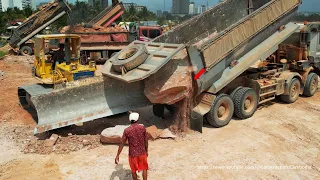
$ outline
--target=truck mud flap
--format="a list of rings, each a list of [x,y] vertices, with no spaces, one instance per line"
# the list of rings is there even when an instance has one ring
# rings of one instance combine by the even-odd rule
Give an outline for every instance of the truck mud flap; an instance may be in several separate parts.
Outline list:
[[[47,131],[83,122],[91,121],[97,119],[129,111],[141,107],[147,106],[151,103],[145,96],[143,92],[144,87],[143,82],[131,83],[126,83],[105,77],[98,77],[94,78],[90,78],[78,81],[64,88],[57,90],[51,89],[41,85],[31,85],[19,87],[18,92],[21,105],[31,113],[30,108],[36,112],[33,114],[38,125],[34,130],[34,134],[36,134]]]

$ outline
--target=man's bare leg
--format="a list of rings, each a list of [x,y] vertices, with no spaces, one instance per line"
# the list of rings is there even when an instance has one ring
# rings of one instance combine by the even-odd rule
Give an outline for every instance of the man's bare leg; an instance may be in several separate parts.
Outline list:
[[[143,170],[143,180],[147,180],[147,170]]]
[[[137,173],[136,172],[132,172],[132,176],[133,180],[137,180]]]

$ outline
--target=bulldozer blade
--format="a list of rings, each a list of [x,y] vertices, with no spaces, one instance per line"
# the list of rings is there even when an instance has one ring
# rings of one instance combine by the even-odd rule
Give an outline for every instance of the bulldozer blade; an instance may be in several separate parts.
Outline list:
[[[34,130],[34,134],[42,133],[46,131],[93,120],[129,111],[141,107],[150,105],[149,101],[144,94],[144,86],[143,82],[127,83],[106,77],[96,77],[94,78],[89,78],[75,82],[62,89],[54,89],[41,85],[30,85],[19,87],[18,92],[21,105],[31,113],[30,109],[35,110],[35,119],[38,125]]]

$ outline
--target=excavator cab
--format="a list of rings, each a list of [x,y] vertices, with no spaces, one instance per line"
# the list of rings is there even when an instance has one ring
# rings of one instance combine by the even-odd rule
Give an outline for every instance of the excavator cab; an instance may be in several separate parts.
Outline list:
[[[86,78],[95,76],[96,66],[95,62],[89,62],[89,65],[82,65],[80,62],[80,36],[71,34],[54,34],[50,35],[39,35],[35,37],[35,56],[34,65],[32,73],[41,83],[46,84],[54,85],[68,82]],[[45,42],[48,41],[53,41],[55,39],[59,44],[59,48],[52,51],[51,50],[47,53]]]

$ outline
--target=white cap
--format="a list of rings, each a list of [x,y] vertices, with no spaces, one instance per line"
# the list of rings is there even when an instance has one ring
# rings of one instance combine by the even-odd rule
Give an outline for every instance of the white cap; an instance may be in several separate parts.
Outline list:
[[[130,121],[136,121],[134,122],[138,121],[139,117],[139,114],[137,113],[130,113],[129,118]]]

